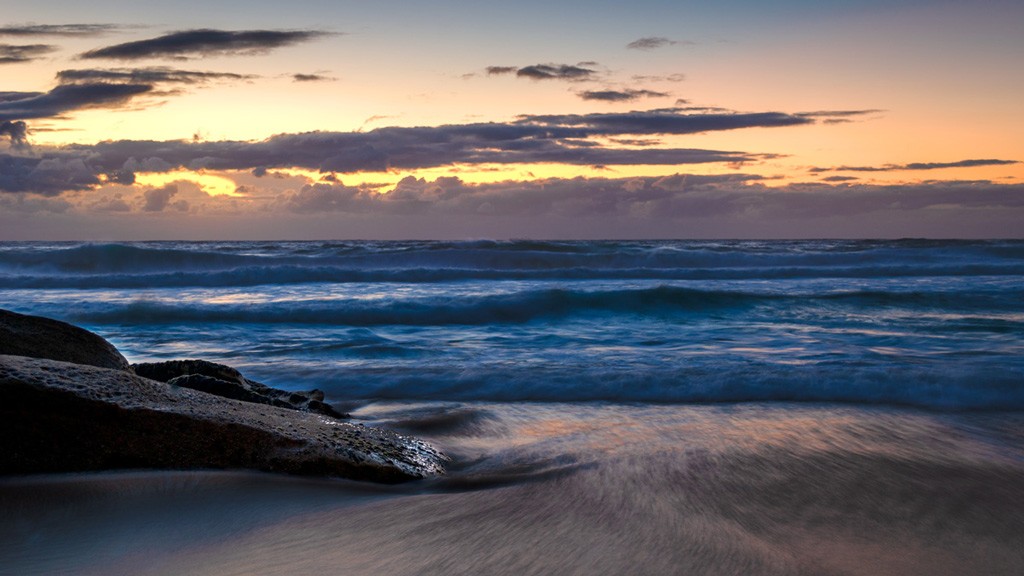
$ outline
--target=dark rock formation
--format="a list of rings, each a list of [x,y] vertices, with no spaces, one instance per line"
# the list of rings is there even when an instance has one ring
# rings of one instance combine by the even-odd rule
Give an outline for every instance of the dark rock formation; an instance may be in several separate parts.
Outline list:
[[[385,430],[344,423],[317,414],[234,400],[143,378],[129,372],[20,356],[0,356],[0,474],[14,474],[131,468],[246,468],[310,475],[323,475],[384,482],[397,482],[443,473],[444,456],[426,443]]]
[[[294,407],[283,402],[275,403],[267,398],[251,391],[239,384],[200,374],[192,374],[175,377],[166,382],[172,386],[181,386],[227,398],[255,403],[273,405],[285,408],[294,409]]]
[[[186,387],[228,398],[250,402],[313,412],[336,418],[345,418],[349,416],[339,412],[324,402],[324,393],[319,390],[303,392],[287,391],[273,388],[258,382],[246,379],[242,374],[232,367],[203,360],[192,359],[150,363],[133,364],[132,367],[137,375],[173,385]]]
[[[195,374],[210,377],[244,386],[247,382],[240,372],[232,367],[203,360],[173,360],[164,362],[144,363],[138,363],[131,366],[137,375],[162,382],[167,382],[176,377]]]
[[[34,357],[88,365],[119,370],[129,370],[129,363],[111,344],[96,334],[67,323],[48,318],[20,314],[0,309],[0,354]]]

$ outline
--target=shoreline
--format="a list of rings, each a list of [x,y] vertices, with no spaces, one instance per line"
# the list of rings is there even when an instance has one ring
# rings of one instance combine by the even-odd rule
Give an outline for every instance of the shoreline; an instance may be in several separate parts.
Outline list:
[[[1024,498],[1024,413],[948,414],[880,407],[749,404],[730,406],[545,405],[387,402],[357,410],[355,416],[379,423],[419,424],[420,436],[446,449],[457,461],[445,478],[417,483],[389,486],[244,472],[111,472],[82,476],[54,476],[0,480],[0,507],[21,531],[21,548],[9,536],[5,556],[15,565],[39,570],[73,566],[79,573],[215,574],[254,572],[314,572],[344,567],[350,574],[405,574],[580,571],[599,573],[683,573],[730,574],[742,567],[759,574],[1014,574],[1024,567],[1024,553],[1018,545],[1024,520],[1015,504]],[[446,427],[437,427],[437,413],[451,416]],[[51,496],[24,499],[34,490]],[[60,558],[70,547],[78,556]]]

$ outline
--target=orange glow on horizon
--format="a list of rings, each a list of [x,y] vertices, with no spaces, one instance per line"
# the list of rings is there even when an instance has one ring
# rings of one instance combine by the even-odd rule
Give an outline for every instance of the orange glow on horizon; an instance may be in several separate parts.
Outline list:
[[[184,169],[179,169],[174,171],[162,173],[156,172],[136,172],[135,185],[150,187],[159,187],[182,181],[192,182],[208,195],[213,196],[223,196],[240,197],[245,195],[236,192],[237,184],[229,177]]]

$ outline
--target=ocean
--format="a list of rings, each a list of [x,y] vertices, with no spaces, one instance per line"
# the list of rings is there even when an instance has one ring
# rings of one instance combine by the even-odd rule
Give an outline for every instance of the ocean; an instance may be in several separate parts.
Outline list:
[[[0,243],[0,307],[79,324],[109,339],[132,362],[197,357],[234,366],[250,378],[279,388],[325,390],[327,399],[369,425],[387,425],[426,439],[454,457],[448,477],[392,488],[237,472],[125,472],[0,480],[0,551],[17,573],[112,573],[581,574],[1020,574],[1024,563],[1024,241],[588,241],[413,241],[49,243]]]

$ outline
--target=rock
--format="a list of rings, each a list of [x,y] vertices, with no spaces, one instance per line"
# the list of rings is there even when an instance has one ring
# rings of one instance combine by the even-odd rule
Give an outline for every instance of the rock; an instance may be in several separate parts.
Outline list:
[[[203,360],[192,359],[194,360],[177,360],[149,363],[138,363],[131,366],[137,375],[162,382],[167,382],[176,377],[195,374],[210,377],[244,386],[247,382],[240,372],[229,366]]]
[[[339,412],[324,402],[324,393],[319,390],[304,392],[298,392],[276,389],[261,383],[247,379],[237,370],[229,366],[198,359],[189,359],[150,363],[139,363],[131,366],[137,375],[162,382],[194,389],[225,397],[244,401],[318,413],[336,418],[348,418],[349,415]]]
[[[442,474],[446,457],[427,443],[382,429],[353,425],[316,414],[229,399],[140,377],[130,372],[35,358],[0,355],[0,475],[133,468],[244,468],[308,475],[322,475],[383,482],[398,482]]]
[[[248,402],[264,404],[272,404],[267,398],[248,390],[239,384],[199,374],[191,374],[172,378],[166,382],[172,386],[181,386],[227,398]],[[291,408],[290,404],[284,407]]]
[[[20,314],[6,310],[0,309],[0,354],[23,356],[48,359],[126,371],[130,369],[128,361],[118,352],[114,346],[101,337],[87,330],[54,319]]]

